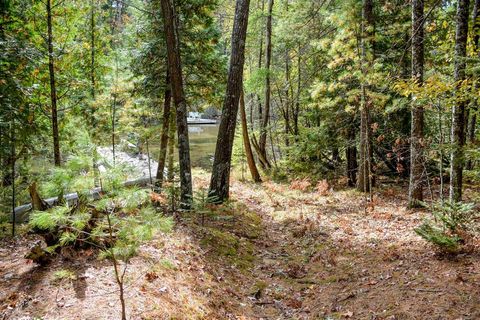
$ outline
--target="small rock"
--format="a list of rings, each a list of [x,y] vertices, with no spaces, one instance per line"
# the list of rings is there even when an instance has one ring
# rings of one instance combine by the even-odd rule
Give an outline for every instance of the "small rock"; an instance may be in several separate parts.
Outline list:
[[[14,273],[8,273],[4,275],[4,279],[6,280],[10,280],[14,277]]]
[[[158,290],[162,293],[164,293],[168,291],[168,288],[166,287],[162,287]]]

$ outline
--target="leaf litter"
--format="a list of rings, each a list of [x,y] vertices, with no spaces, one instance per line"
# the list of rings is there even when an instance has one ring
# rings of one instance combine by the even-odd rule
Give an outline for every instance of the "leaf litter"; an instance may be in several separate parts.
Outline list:
[[[477,252],[448,259],[436,256],[430,247],[412,231],[425,218],[426,212],[405,210],[406,200],[401,188],[388,186],[376,192],[371,210],[365,210],[363,196],[351,190],[336,190],[325,180],[314,185],[307,179],[286,185],[268,181],[260,185],[233,180],[231,190],[233,200],[232,219],[209,219],[203,227],[193,217],[187,217],[177,224],[173,233],[161,235],[141,247],[139,255],[133,259],[127,273],[126,290],[129,319],[466,319],[480,319],[480,257]],[[78,252],[76,256],[56,259],[48,268],[40,268],[23,258],[34,238],[30,236],[11,242],[3,241],[0,248],[0,319],[114,319],[119,317],[118,294],[111,267],[108,263],[96,259],[91,250]],[[52,276],[62,270],[69,270],[72,276],[52,281]],[[196,187],[208,185],[207,176],[195,179]],[[160,195],[155,195],[157,201],[163,201]]]

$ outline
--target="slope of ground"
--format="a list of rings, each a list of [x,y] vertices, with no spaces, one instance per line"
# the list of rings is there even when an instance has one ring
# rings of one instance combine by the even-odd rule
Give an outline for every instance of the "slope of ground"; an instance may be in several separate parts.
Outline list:
[[[312,192],[293,191],[291,186],[268,182],[258,185],[234,181],[231,190],[234,201],[223,208],[209,208],[200,214],[184,216],[171,234],[159,235],[155,240],[144,245],[127,269],[126,301],[129,319],[427,319],[480,319],[480,256],[476,254],[458,256],[453,260],[436,257],[430,247],[413,232],[413,227],[420,223],[425,213],[405,210],[405,199],[401,190],[384,188],[366,210],[361,195],[349,190]],[[96,259],[93,251],[68,252],[47,268],[37,267],[23,258],[32,239],[26,238],[11,243],[3,242],[0,251],[0,319],[119,319],[118,293],[111,264]],[[207,186],[207,176],[195,180],[196,188]]]

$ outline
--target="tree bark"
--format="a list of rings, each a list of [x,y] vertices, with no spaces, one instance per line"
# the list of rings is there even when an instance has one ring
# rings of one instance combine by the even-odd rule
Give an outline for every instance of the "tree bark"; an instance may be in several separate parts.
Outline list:
[[[464,152],[463,148],[465,143],[465,114],[466,102],[462,93],[461,83],[466,77],[465,72],[466,64],[465,60],[466,54],[468,31],[468,20],[469,0],[459,0],[457,5],[456,22],[455,51],[454,78],[456,86],[456,101],[452,108],[451,143],[452,145],[451,158],[450,197],[450,202],[457,202],[462,200],[462,184],[464,161]]]
[[[163,113],[163,117],[161,138],[160,145],[160,152],[157,171],[156,176],[156,185],[161,188],[163,183],[167,151],[168,144],[168,140],[170,121],[171,98],[170,77],[167,69],[164,96]]]
[[[242,128],[242,132],[243,140],[247,161],[251,174],[253,181],[257,183],[262,181],[255,162],[252,150],[250,143],[248,132],[246,114],[245,107],[244,94],[243,89],[240,98],[240,111]]]
[[[91,57],[90,75],[91,87],[91,96],[93,101],[95,98],[95,89],[96,85],[95,72],[95,22],[95,0],[91,0],[90,6],[91,6],[90,18],[91,40],[90,38],[91,53],[90,51]]]
[[[259,142],[260,151],[263,157],[267,159],[266,150],[266,144],[267,128],[269,123],[270,115],[271,84],[270,73],[272,46],[271,40],[272,36],[272,15],[274,0],[268,0],[266,32],[266,50],[265,54],[266,60],[265,66],[266,70],[265,89],[265,105],[261,127]]]
[[[187,106],[184,93],[178,33],[175,14],[175,7],[171,0],[161,0],[162,9],[164,20],[164,24],[167,52],[168,67],[171,79],[173,99],[176,107],[177,131],[180,171],[181,197],[181,204],[184,209],[188,209],[191,207],[192,191],[192,181],[188,131],[187,122]]]
[[[354,126],[350,126],[347,130],[348,130],[347,135],[348,145],[346,149],[346,158],[347,182],[349,187],[353,187],[356,185],[357,179],[358,164],[357,161],[357,151],[355,137],[356,136],[355,131],[356,130]]]
[[[259,49],[258,62],[258,67],[259,71],[262,67],[263,55],[263,43],[264,39],[263,28],[261,28],[260,33]],[[261,127],[262,120],[263,118],[262,103],[261,99],[259,95],[257,95],[258,109],[258,119],[260,127]],[[261,4],[260,8],[263,16],[265,4],[265,0],[259,0]]]
[[[176,124],[174,110],[171,110],[169,130],[168,143],[168,157],[167,174],[167,178],[169,182],[173,182],[174,178],[174,157],[175,135],[176,129],[175,122]]]
[[[474,52],[477,56],[477,58],[480,58],[480,46],[479,42],[480,36],[480,0],[475,0],[473,11],[472,19],[473,27],[472,26]],[[468,133],[468,140],[471,145],[474,146],[476,141],[475,134],[476,128],[478,107],[480,100],[479,98],[476,98],[472,104],[471,116],[469,124]],[[479,82],[480,80],[477,75],[477,77],[474,89],[477,93],[480,88]],[[474,165],[474,161],[469,160],[467,164],[467,169],[472,170]]]
[[[293,116],[293,133],[295,136],[296,141],[298,140],[299,130],[298,121],[300,109],[300,105],[301,83],[301,53],[300,55],[301,48],[299,44],[298,46],[297,59],[297,93],[295,105],[292,116]]]
[[[226,93],[223,105],[222,116],[219,128],[219,132],[217,140],[211,180],[209,194],[215,197],[215,201],[222,202],[229,198],[229,186],[231,159],[239,102],[243,84],[243,74],[245,55],[245,44],[248,21],[249,9],[250,0],[237,0],[236,5],[234,23],[231,44],[231,54]]]
[[[417,103],[414,95],[412,95],[411,128],[410,155],[410,170],[409,193],[409,207],[418,207],[423,200],[424,144],[424,111],[423,106]],[[423,0],[412,0],[412,79],[418,86],[422,86],[423,82],[424,56],[424,5]]]
[[[371,103],[370,99],[367,95],[367,85],[364,78],[361,85],[360,129],[360,159],[357,189],[362,192],[368,192],[371,190],[373,179],[373,163],[372,148],[370,134],[370,105]],[[373,5],[373,0],[363,0],[362,17],[361,51],[361,66],[363,77],[367,75],[366,64],[368,69],[373,63],[373,57],[371,58],[367,55],[367,51],[373,51],[374,43],[374,34],[373,30],[374,26]]]
[[[28,188],[31,199],[32,207],[35,210],[43,211],[48,209],[49,207],[48,203],[41,198],[38,192],[36,182],[32,182],[29,186]]]
[[[54,56],[53,47],[53,34],[52,17],[52,13],[51,0],[47,0],[46,4],[47,16],[47,29],[48,61],[49,70],[50,86],[51,114],[52,128],[53,144],[54,158],[54,162],[55,166],[60,166],[61,164],[60,146],[59,139],[58,121],[57,106],[57,98],[55,76]]]
[[[289,44],[285,44],[285,71],[286,89],[285,87],[286,105],[284,114],[285,126],[285,143],[287,147],[290,145],[290,141],[289,136],[292,132],[291,125],[291,114],[293,111],[293,98],[294,100],[293,87],[291,82],[290,67],[291,62],[290,55],[290,51],[288,45]],[[285,9],[288,15],[289,8],[289,4],[288,0],[285,3]]]

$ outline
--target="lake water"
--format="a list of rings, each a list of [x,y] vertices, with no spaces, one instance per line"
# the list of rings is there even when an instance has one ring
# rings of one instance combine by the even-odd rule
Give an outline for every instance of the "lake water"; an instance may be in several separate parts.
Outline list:
[[[192,167],[200,167],[207,170],[211,170],[216,144],[219,126],[218,124],[211,124],[207,125],[188,125],[189,131],[190,153]],[[153,159],[157,160],[159,156],[160,138],[160,134],[157,138],[150,140],[150,150]],[[176,149],[175,154],[175,158],[178,159],[178,152]],[[161,126],[159,126],[159,132],[161,132]]]

